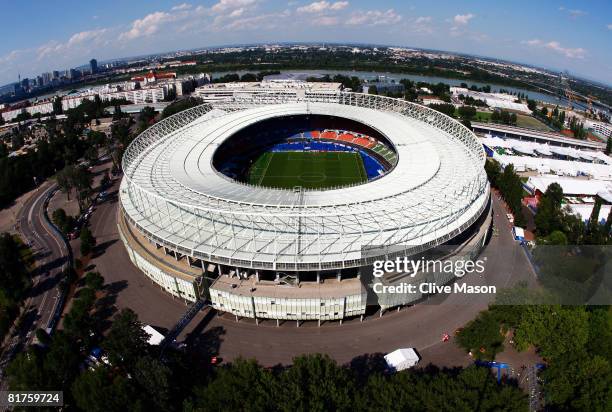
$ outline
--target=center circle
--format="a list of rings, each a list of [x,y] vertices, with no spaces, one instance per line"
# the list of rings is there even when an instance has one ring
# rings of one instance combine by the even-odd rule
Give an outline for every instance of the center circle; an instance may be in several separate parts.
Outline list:
[[[242,128],[224,140],[214,152],[211,164],[217,172],[234,181],[253,186],[280,189],[292,189],[317,190],[334,189],[366,183],[384,176],[397,164],[398,156],[393,144],[381,133],[372,127],[355,120],[336,116],[316,114],[300,114],[268,118]]]

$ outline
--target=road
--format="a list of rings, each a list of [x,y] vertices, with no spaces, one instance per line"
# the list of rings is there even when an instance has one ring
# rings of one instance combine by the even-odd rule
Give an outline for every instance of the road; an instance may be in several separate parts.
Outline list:
[[[434,297],[427,302],[384,314],[381,318],[374,313],[361,324],[358,319],[346,321],[341,325],[337,322],[327,322],[319,328],[314,322],[306,322],[298,328],[295,322],[286,322],[277,327],[275,321],[264,321],[257,325],[249,319],[236,323],[233,316],[219,316],[207,310],[199,314],[178,339],[186,338],[206,352],[230,360],[240,356],[257,359],[262,365],[288,364],[298,353],[325,352],[343,364],[361,355],[392,351],[399,347],[416,347],[427,361],[431,360],[442,365],[457,365],[469,363],[470,359],[453,345],[441,342],[442,333],[452,333],[476,316],[479,311],[486,309],[493,296],[483,295],[451,294],[447,297]],[[137,313],[141,321],[163,329],[170,329],[187,308],[185,304],[162,291],[131,263],[118,234],[116,222],[117,206],[117,183],[114,184],[107,202],[99,204],[91,219],[92,232],[103,249],[92,262],[110,285],[114,303],[119,308],[131,308]],[[480,256],[488,261],[483,276],[471,275],[465,282],[476,285],[495,285],[499,288],[511,286],[520,281],[535,282],[535,275],[522,247],[514,240],[502,204],[494,195],[493,204],[496,233]]]
[[[68,261],[68,250],[64,241],[52,228],[46,220],[44,215],[46,198],[58,186],[52,182],[44,182],[24,204],[17,216],[17,228],[21,238],[30,246],[34,254],[36,268],[32,276],[33,285],[30,293],[25,303],[25,313],[23,321],[11,337],[9,343],[0,357],[0,371],[3,371],[6,365],[18,351],[33,342],[37,328],[46,329],[53,316],[56,303],[60,293],[58,286],[64,264]],[[3,381],[2,388],[6,385]]]

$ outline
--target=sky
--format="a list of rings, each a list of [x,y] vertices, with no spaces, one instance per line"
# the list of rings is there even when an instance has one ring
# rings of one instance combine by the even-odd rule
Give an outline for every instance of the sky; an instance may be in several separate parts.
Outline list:
[[[103,60],[170,51],[233,44],[276,42],[322,42],[382,44],[443,50],[499,58],[559,70],[567,70],[572,74],[612,85],[612,0],[579,1],[515,0],[510,2],[490,0],[365,1],[361,0],[333,1],[222,0],[204,1],[125,0],[77,1],[0,0],[0,7],[3,17],[0,31],[0,85],[16,81],[19,74],[23,77],[33,77],[45,71],[60,70],[85,64],[92,58]]]

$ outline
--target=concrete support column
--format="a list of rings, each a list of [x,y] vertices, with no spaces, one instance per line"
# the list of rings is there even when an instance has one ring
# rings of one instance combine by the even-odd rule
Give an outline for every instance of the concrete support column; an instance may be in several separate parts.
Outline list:
[[[279,327],[279,320],[277,317],[276,322],[276,326]]]
[[[259,273],[256,269],[255,273],[256,281],[259,282],[260,280]]]
[[[322,326],[321,325],[321,320],[319,317],[318,322],[318,327]]]
[[[363,322],[364,316],[362,313],[360,316],[360,322]]]
[[[338,271],[337,274],[337,280],[340,281],[342,280],[342,275],[341,271]]]
[[[236,313],[235,317],[235,321],[238,322],[239,322],[238,316]]]
[[[300,325],[299,320],[296,320],[296,327],[300,328],[299,327]]]
[[[275,282],[279,282],[280,281],[280,277],[279,272],[276,272],[275,277]]]
[[[316,277],[317,275],[316,280],[317,284],[321,283],[320,282],[320,271],[317,271]]]
[[[299,286],[300,280],[300,276],[299,272],[296,272],[296,277],[297,283]]]

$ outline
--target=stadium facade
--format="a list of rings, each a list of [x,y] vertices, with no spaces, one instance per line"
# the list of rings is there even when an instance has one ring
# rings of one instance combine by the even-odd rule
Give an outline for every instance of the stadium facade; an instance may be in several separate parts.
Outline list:
[[[491,219],[489,187],[484,169],[485,152],[473,133],[456,121],[434,110],[399,99],[354,93],[338,93],[290,98],[275,96],[248,96],[203,104],[163,120],[139,135],[128,147],[123,158],[124,178],[120,187],[119,230],[132,262],[165,291],[186,301],[207,298],[216,309],[239,316],[259,319],[334,320],[363,315],[370,304],[385,308],[417,302],[422,296],[399,297],[393,301],[372,299],[367,268],[376,260],[417,255],[440,246],[449,246],[444,258],[475,257],[484,245]],[[297,187],[280,189],[246,182],[223,168],[238,161],[231,154],[245,155],[284,136],[302,148],[331,143],[371,156],[382,165],[377,176],[350,185],[312,189]],[[431,274],[437,283],[451,283],[453,275]],[[401,280],[403,276],[390,276],[381,281],[392,284]],[[287,124],[301,124],[298,128],[285,129]],[[277,119],[283,126],[273,127]]]

